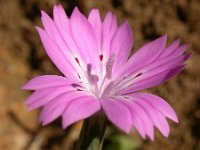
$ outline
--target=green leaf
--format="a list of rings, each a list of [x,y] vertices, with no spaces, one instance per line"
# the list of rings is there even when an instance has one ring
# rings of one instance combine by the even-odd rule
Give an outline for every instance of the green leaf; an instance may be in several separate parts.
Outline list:
[[[133,139],[128,136],[124,135],[115,135],[113,136],[112,136],[110,140],[111,144],[104,149],[107,150],[133,150],[135,149],[137,144],[136,143]]]

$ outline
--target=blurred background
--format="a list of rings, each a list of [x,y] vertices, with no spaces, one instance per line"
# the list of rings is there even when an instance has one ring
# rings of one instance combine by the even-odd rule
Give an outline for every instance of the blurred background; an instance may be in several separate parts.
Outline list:
[[[41,25],[40,16],[40,10],[45,10],[52,16],[53,4],[61,3],[65,8],[67,14],[70,15],[74,7],[78,6],[81,11],[87,15],[92,8],[98,8],[104,18],[106,12],[111,11],[117,14],[118,21],[128,20],[132,27],[134,35],[134,47],[133,52],[144,43],[154,39],[166,33],[168,36],[168,43],[180,37],[183,43],[189,44],[188,52],[194,51],[194,54],[188,62],[186,69],[180,75],[161,86],[147,90],[166,99],[173,107],[176,111],[179,117],[180,123],[176,124],[170,121],[171,131],[169,138],[165,138],[156,130],[156,137],[154,142],[148,140],[142,140],[134,129],[129,137],[123,134],[112,126],[108,127],[105,139],[104,150],[196,150],[200,149],[200,0],[98,0],[5,0],[0,0],[0,150],[72,150],[75,143],[78,137],[81,126],[81,122],[75,124],[64,131],[61,127],[59,119],[53,123],[45,127],[41,127],[38,122],[39,109],[28,113],[27,108],[23,102],[30,93],[21,90],[20,87],[29,79],[35,76],[45,74],[60,74],[48,58],[44,51],[38,35],[34,27],[36,25]]]

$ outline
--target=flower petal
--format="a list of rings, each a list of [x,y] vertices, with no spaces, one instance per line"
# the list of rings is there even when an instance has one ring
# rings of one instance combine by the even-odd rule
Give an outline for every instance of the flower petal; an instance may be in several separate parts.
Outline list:
[[[157,73],[165,70],[170,70],[168,69],[183,65],[185,61],[191,57],[193,55],[191,54],[185,54],[187,55],[182,55],[175,58],[173,57],[175,56],[169,57],[171,56],[161,59],[160,59],[148,65],[141,70],[141,72],[149,74],[149,75],[153,73]]]
[[[133,44],[133,37],[131,28],[127,21],[125,21],[118,29],[115,34],[111,43],[111,55],[114,54],[115,54],[116,58],[115,63],[114,69],[118,69],[118,67],[119,67],[126,62],[130,54]]]
[[[178,48],[179,44],[180,44],[180,40],[177,40],[175,41],[167,47],[161,55],[160,58],[162,58],[168,56],[177,48]]]
[[[48,93],[52,92],[53,88],[44,88],[46,89],[41,89],[36,91],[32,94],[26,99],[25,104],[27,104],[27,105],[35,101],[40,99],[45,96],[49,94]]]
[[[22,87],[22,89],[27,90],[37,90],[47,88],[61,86],[66,86],[70,85],[74,82],[65,77],[54,75],[41,75],[43,76],[39,76],[32,79]]]
[[[170,130],[169,126],[164,116],[157,110],[148,103],[142,99],[137,99],[139,98],[134,97],[134,101],[133,99],[134,102],[139,104],[146,112],[147,113],[148,113],[151,118],[151,119],[154,124],[165,137],[168,137]]]
[[[76,7],[73,12],[70,19],[71,23],[71,28],[72,34],[76,43],[77,44],[81,54],[87,65],[88,64],[92,64],[93,68],[99,67],[99,63],[100,63],[98,50],[97,43],[93,29],[91,25],[88,21],[86,17],[79,11],[77,7]]]
[[[121,69],[120,68],[116,74],[116,77],[121,76],[123,73],[123,76],[128,76],[134,73],[139,69],[143,67],[148,64],[152,63],[155,59],[157,59],[165,48],[167,37],[166,35],[163,36],[145,45],[138,50],[137,51],[128,61]]]
[[[65,109],[71,102],[72,101],[85,97],[89,97],[88,96],[85,92],[72,91],[70,91],[65,93],[61,95],[60,95],[52,100],[47,104],[46,104],[41,113],[39,119],[42,124],[45,125],[51,122],[60,116],[61,116]]]
[[[65,94],[76,91],[74,88],[70,87],[55,87],[57,88],[52,88],[52,90],[47,94],[43,96],[38,98],[39,99],[32,99],[32,101],[29,101],[28,107],[29,105],[29,110],[31,110],[44,106],[52,100],[57,97],[63,94]],[[47,89],[42,89],[45,90]]]
[[[68,63],[68,68],[74,72],[75,72],[79,69],[76,69],[80,66],[76,63],[75,57],[80,57],[75,54],[73,50],[70,49],[69,45],[70,44],[66,42],[65,37],[67,35],[64,35],[62,34],[63,30],[68,30],[65,28],[69,28],[69,21],[65,19],[67,18],[64,11],[61,6],[55,6],[54,9],[54,14],[59,16],[60,17],[55,17],[55,23],[43,10],[42,13],[42,17],[41,17],[45,30],[48,34],[50,38],[54,41],[54,44],[57,45],[58,49],[60,52],[64,57],[63,59],[67,59]],[[64,25],[62,25],[58,23],[62,23]],[[62,26],[65,25],[64,27]],[[61,16],[62,18],[60,18]],[[60,20],[62,19],[62,21]]]
[[[127,80],[122,82],[124,82],[123,86],[119,87],[122,89],[123,89],[127,90],[124,88],[128,87],[130,88],[138,86],[138,84],[146,84],[145,80],[146,81],[149,82],[149,80],[153,80],[157,78],[161,78],[159,77],[163,75],[162,71],[163,72],[167,72],[171,69],[173,69],[180,66],[183,66],[184,62],[192,56],[192,54],[185,54],[187,55],[182,55],[175,58],[173,57],[175,56],[171,56],[164,58],[162,58],[148,65],[147,65],[143,68],[131,76],[124,80]],[[153,86],[160,84],[160,81],[158,80],[154,82]],[[151,86],[147,87],[150,88]]]
[[[45,112],[46,115],[42,121],[40,118],[40,122],[41,122],[43,126],[48,124],[52,122],[58,118],[58,117],[62,116],[62,114],[67,106],[69,105],[67,104],[63,105],[60,105],[55,108],[52,110],[51,110],[50,114],[46,114]]]
[[[70,53],[74,57],[73,59],[72,61],[73,63],[76,57],[79,61],[79,65],[83,66],[81,67],[86,67],[86,66],[83,61],[83,59],[82,57],[79,49],[73,38],[70,26],[70,21],[65,12],[63,7],[60,5],[55,5],[54,8],[54,19],[56,27],[57,28],[65,43],[68,48],[69,49],[64,49],[65,54],[66,53]],[[75,64],[77,64],[76,62]]]
[[[96,99],[92,97],[87,97],[78,99],[71,102],[68,107],[67,106],[62,116],[63,119],[62,124],[63,128],[67,128],[67,127],[75,122],[76,122],[83,119],[87,118],[95,113],[100,110],[101,106],[99,100]]]
[[[65,76],[70,78],[76,81],[79,79],[77,74],[74,70],[71,64],[63,53],[62,53],[57,45],[49,36],[44,30],[38,27],[35,28],[38,30],[38,31],[42,42],[46,52],[52,61],[57,67]]]
[[[153,87],[157,85],[161,84],[165,82],[179,73],[184,69],[185,65],[181,65],[183,66],[179,66],[174,68],[170,70],[166,70],[156,74],[154,74],[148,77],[144,77],[143,80],[141,80],[132,84],[132,85],[127,88],[123,89],[121,93],[123,94],[128,93],[134,92],[137,91],[148,88]]]
[[[160,57],[161,58],[169,57],[170,55],[170,57],[173,56],[175,58],[183,54],[184,52],[188,47],[188,45],[184,44],[185,45],[180,45],[180,40],[177,40],[175,41],[164,50]]]
[[[128,108],[124,105],[119,102],[117,101],[119,100],[107,99],[103,99],[105,100],[101,100],[101,103],[104,111],[109,120],[115,125],[122,130],[127,133],[129,133],[131,129],[132,123],[131,114]]]
[[[183,45],[182,45],[179,47],[174,51],[173,51],[171,55],[178,57],[179,56],[183,54],[188,47],[189,46],[185,44]]]
[[[102,24],[99,11],[98,9],[92,9],[89,15],[88,20],[92,26],[93,28],[94,33],[95,33],[98,46],[99,51],[99,55],[100,54],[102,39]]]
[[[178,123],[178,119],[176,114],[172,107],[163,99],[162,98],[152,94],[146,93],[134,93],[129,95],[132,95],[130,96],[141,98],[151,105],[156,109],[162,113],[162,115],[163,115],[168,118],[172,120],[177,123]]]
[[[54,8],[53,12],[53,16],[55,23],[58,28],[61,27],[62,27],[62,30],[59,31],[67,31],[69,34],[69,25],[70,21],[66,14],[64,9],[62,5],[58,4],[59,5],[55,5]],[[63,24],[60,24],[61,23]]]
[[[142,137],[143,139],[145,138],[145,134],[147,134],[153,142],[154,138],[154,131],[153,124],[150,118],[146,112],[136,103],[133,102],[135,101],[127,100],[119,100],[123,103],[128,107],[130,111],[132,116],[133,124],[139,133]]]
[[[110,54],[110,50],[111,42],[113,38],[115,31],[116,33],[117,27],[117,23],[116,16],[115,16],[110,12],[108,13],[107,14],[103,22],[102,39],[102,52],[104,56],[104,62],[108,62],[107,61],[109,58]]]

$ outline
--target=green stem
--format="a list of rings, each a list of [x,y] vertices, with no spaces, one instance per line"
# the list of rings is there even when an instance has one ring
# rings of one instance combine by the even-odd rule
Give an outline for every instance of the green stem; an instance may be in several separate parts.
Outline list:
[[[80,136],[76,146],[75,149],[76,150],[101,150],[102,148],[103,140],[106,128],[107,120],[105,116],[102,112],[97,112],[96,114],[89,118],[84,121],[83,126],[81,130]]]

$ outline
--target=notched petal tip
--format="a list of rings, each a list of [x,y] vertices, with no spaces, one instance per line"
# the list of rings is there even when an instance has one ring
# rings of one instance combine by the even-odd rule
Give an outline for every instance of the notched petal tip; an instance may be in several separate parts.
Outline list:
[[[67,125],[66,124],[64,121],[64,120],[63,118],[61,124],[63,129],[65,129],[69,126]]]
[[[132,33],[132,29],[128,21],[129,20],[125,20],[121,25],[120,27],[124,29],[125,30],[129,30],[127,31],[131,34],[131,38],[133,38]]]
[[[122,25],[130,27],[128,20],[125,20],[122,24]]]
[[[71,18],[71,23],[74,24],[72,23],[77,23],[81,21],[88,21],[84,14],[80,11],[78,7],[75,7],[71,15],[70,20]]]
[[[83,120],[91,116],[100,110],[101,108],[99,100],[98,100],[95,98],[86,96],[72,101],[67,107],[62,114],[62,127],[65,128],[66,128],[74,123],[78,121]]]
[[[116,100],[113,100],[105,99],[101,101],[101,105],[106,115],[111,122],[117,127],[124,132],[128,134],[130,133],[132,126],[132,121],[131,114],[128,108],[120,102]]]
[[[179,120],[177,116],[176,116],[172,119],[174,120],[170,119],[174,122],[177,123],[179,123]]]
[[[43,10],[39,11],[41,12],[41,18],[48,16],[48,14]]]
[[[32,111],[36,108],[33,107],[29,104],[27,105],[28,107],[28,111]]]
[[[26,111],[29,112],[33,110],[34,109],[30,109],[29,105],[24,102],[25,103],[27,107],[25,108],[27,108]]]
[[[108,12],[107,12],[103,20],[104,23],[106,20],[109,20],[114,17],[112,12],[110,11]]]
[[[184,44],[179,47],[182,47],[183,51],[187,49],[189,46],[188,44]]]
[[[22,90],[30,90],[29,87],[29,82],[26,83],[22,86],[21,87]]]
[[[101,18],[99,10],[96,8],[94,8],[89,12],[88,19],[90,21],[97,19],[100,19],[101,22]]]
[[[64,14],[66,14],[64,8],[61,4],[56,4],[55,6],[54,4],[53,12],[54,20],[57,16],[58,15],[59,15],[63,13]]]
[[[189,58],[193,56],[195,52],[196,51],[192,51],[192,52],[188,54],[190,55]]]
[[[181,40],[182,39],[178,38],[173,42],[180,44]]]
[[[194,53],[193,51],[192,53],[186,54],[185,57],[184,61],[186,61],[190,58],[191,58]]]
[[[42,32],[46,31],[45,30],[38,26],[35,26],[36,29],[38,33]]]
[[[58,10],[63,8],[62,5],[58,4],[55,4],[53,8],[53,14],[56,14],[57,11],[60,11]]]
[[[153,137],[149,137],[152,142],[154,142],[155,138],[154,134]]]
[[[167,34],[165,34],[161,36],[154,40],[155,41],[149,42],[153,44],[158,44],[159,46],[159,44],[163,46],[167,46],[166,45],[167,41]],[[165,47],[163,47],[163,48],[164,48]]]
[[[25,85],[21,86],[22,91],[23,90],[27,90],[26,87],[26,83]]]
[[[49,123],[44,120],[44,121],[41,122],[41,125],[44,126],[48,125]]]
[[[77,6],[76,6],[73,11],[71,15],[71,17],[72,19],[72,16],[82,14]]]
[[[59,8],[64,9],[62,5],[58,3],[54,5],[54,9],[55,7]]]
[[[167,40],[167,34],[162,35],[160,38],[157,39],[161,41],[160,42],[166,43],[165,44],[166,46]]]
[[[120,129],[123,131],[127,134],[130,134],[131,130],[131,126],[129,129],[122,129],[124,130]]]
[[[94,13],[99,15],[100,13],[98,9],[97,8],[93,8],[90,12],[89,15],[93,14]]]
[[[163,38],[167,40],[167,34],[165,32],[165,34],[160,37]]]

